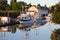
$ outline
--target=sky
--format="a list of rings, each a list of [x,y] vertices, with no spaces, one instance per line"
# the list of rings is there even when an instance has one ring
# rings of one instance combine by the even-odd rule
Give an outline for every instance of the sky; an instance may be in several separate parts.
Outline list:
[[[17,3],[19,1],[23,1],[27,3],[27,4],[32,3],[30,4],[35,5],[39,4],[43,6],[46,5],[49,7],[56,4],[56,3],[60,2],[60,0],[17,0]],[[8,0],[8,2],[9,4],[11,0]]]

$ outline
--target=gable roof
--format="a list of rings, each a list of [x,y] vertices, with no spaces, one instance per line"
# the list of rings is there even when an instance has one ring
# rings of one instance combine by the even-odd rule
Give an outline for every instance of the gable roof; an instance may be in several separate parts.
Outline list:
[[[32,6],[27,10],[29,11],[33,11],[38,12],[38,10],[36,6]]]

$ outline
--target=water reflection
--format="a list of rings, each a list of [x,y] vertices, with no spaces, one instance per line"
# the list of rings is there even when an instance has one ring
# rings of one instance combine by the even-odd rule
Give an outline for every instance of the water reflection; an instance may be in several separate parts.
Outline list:
[[[16,27],[15,26],[11,27],[13,26],[6,26],[4,27],[0,27],[0,33],[1,37],[5,37],[6,32],[8,32],[15,33],[16,31]]]
[[[0,32],[8,32],[10,30],[9,27],[0,27]]]
[[[54,23],[47,23],[45,25],[41,26],[41,23],[34,23],[34,24],[17,24],[18,25],[6,26],[6,27],[0,27],[0,37],[1,39],[0,40],[58,40],[58,39],[60,40],[59,38],[60,38],[60,36],[58,35],[58,38],[57,38],[57,36],[55,35],[56,31],[52,32],[54,29],[57,29],[60,28],[60,25],[57,24],[54,24]],[[54,34],[55,36],[53,36]],[[52,38],[50,39],[50,38]],[[58,32],[59,33],[59,32]],[[52,33],[52,34],[51,34]],[[56,36],[56,37],[55,36]],[[57,38],[57,39],[56,38]]]
[[[39,23],[34,23],[34,24],[17,24],[17,25],[12,25],[12,26],[5,26],[5,27],[0,27],[0,37],[1,37],[1,40],[7,40],[7,39],[5,39],[7,37],[8,38],[7,35],[9,33],[9,35],[12,35],[14,33],[16,35],[17,32],[19,30],[20,31],[20,33],[23,33],[24,37],[23,37],[23,40],[29,40],[30,39],[30,36],[31,34],[30,34],[31,29],[35,28],[40,27],[40,24]],[[34,34],[35,36],[38,36],[38,29],[35,29]],[[17,35],[19,35],[18,33]],[[17,29],[19,29],[17,30]],[[21,31],[23,31],[21,32]],[[13,38],[13,37],[12,37]]]
[[[24,28],[22,27],[17,29],[21,30],[19,31],[25,32],[24,39],[25,40],[29,40],[29,33],[30,35],[29,31],[32,29],[28,28]]]
[[[1,39],[0,40],[5,40],[6,34],[6,33],[10,32],[9,33],[16,33],[16,26],[13,25],[11,26],[0,27],[0,35]],[[9,34],[9,35],[10,35],[11,34]],[[8,37],[8,36],[7,35],[7,37]]]
[[[28,31],[30,31],[31,28],[35,28],[40,27],[41,23],[39,24],[40,23],[35,23],[33,24],[22,24],[14,25],[10,26],[0,27],[0,32],[8,32],[15,33],[17,28],[23,31],[23,30]]]
[[[40,27],[41,24],[37,23],[33,23],[35,24],[26,24],[28,25],[23,24],[18,26],[18,29],[21,31],[25,32],[25,39],[23,40],[30,40],[30,38],[31,32],[30,34],[31,29]],[[37,37],[39,33],[38,29],[35,29],[34,33],[35,37]]]

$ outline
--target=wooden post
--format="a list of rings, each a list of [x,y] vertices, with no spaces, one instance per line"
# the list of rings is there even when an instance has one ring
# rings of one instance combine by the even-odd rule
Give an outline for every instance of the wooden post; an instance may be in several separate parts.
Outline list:
[[[9,12],[7,12],[7,16],[9,17]]]

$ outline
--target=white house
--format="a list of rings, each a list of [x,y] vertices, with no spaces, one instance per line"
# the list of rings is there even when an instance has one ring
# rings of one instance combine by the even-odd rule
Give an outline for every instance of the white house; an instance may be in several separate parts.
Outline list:
[[[37,7],[36,6],[32,6],[28,9],[27,14],[29,14],[30,15],[32,19],[38,19],[40,15],[40,13]]]
[[[10,23],[11,22],[11,18],[9,17],[0,17],[0,23],[4,23],[2,24],[6,23]]]

